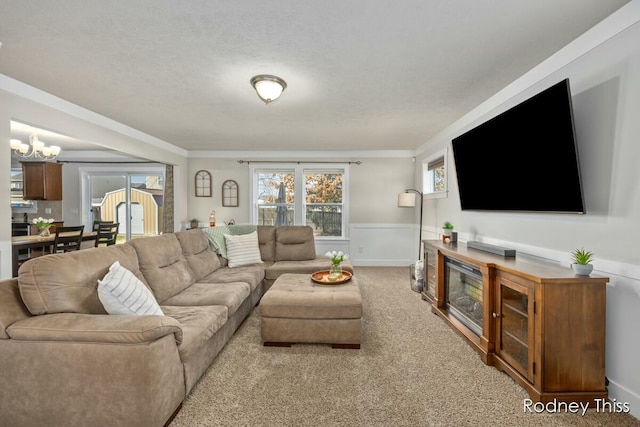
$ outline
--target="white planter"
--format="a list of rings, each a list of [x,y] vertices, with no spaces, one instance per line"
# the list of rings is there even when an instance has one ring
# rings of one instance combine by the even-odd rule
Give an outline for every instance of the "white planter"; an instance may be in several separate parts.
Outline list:
[[[577,264],[575,263],[571,265],[576,275],[583,276],[589,276],[593,269],[593,265],[591,264],[581,265],[583,264]]]

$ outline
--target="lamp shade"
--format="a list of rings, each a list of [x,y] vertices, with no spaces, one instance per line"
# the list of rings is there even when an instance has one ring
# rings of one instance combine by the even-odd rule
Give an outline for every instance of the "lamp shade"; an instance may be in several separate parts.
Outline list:
[[[411,193],[402,193],[398,194],[398,207],[415,207],[416,203],[415,202],[415,194]]]

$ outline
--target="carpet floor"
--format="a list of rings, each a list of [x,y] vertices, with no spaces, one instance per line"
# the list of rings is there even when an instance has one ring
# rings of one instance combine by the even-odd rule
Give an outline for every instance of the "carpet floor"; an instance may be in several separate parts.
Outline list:
[[[518,426],[640,426],[640,421],[627,414],[603,412],[590,409],[586,415],[571,413],[526,413],[524,409],[525,391],[507,375],[482,363],[478,354],[438,317],[431,313],[429,305],[410,289],[408,268],[382,267],[358,267],[355,274],[360,284],[364,302],[364,330],[362,348],[358,350],[333,349],[327,345],[298,344],[289,348],[265,347],[261,345],[259,305],[244,322],[184,402],[182,409],[173,421],[171,427],[198,426]]]

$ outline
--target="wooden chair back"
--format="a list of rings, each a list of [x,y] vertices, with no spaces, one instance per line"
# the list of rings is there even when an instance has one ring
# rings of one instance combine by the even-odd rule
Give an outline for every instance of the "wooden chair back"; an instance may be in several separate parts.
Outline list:
[[[118,234],[119,227],[119,223],[115,223],[103,223],[97,224],[97,228],[96,230],[97,236],[95,242],[95,247],[97,247],[101,244],[108,246],[116,243],[116,238]]]
[[[112,224],[115,222],[113,221],[108,221],[94,220],[92,226],[92,231],[97,232],[100,224]]]
[[[74,251],[75,250],[79,250],[81,245],[84,229],[84,224],[79,226],[58,226],[55,231],[55,235],[54,246],[52,251],[53,253]]]

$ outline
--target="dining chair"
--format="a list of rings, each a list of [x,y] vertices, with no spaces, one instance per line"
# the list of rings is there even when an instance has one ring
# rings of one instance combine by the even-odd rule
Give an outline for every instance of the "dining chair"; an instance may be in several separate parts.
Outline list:
[[[79,226],[60,226],[56,228],[55,234],[54,245],[52,249],[52,253],[67,252],[79,250],[82,242],[84,228],[84,224]]]
[[[94,220],[92,226],[92,231],[97,232],[100,224],[113,224],[114,222],[115,221],[110,221]]]
[[[97,247],[101,244],[108,246],[115,244],[118,233],[119,227],[119,223],[115,223],[103,223],[97,224],[97,228],[98,229],[94,230],[97,234],[95,242],[95,247]]]

